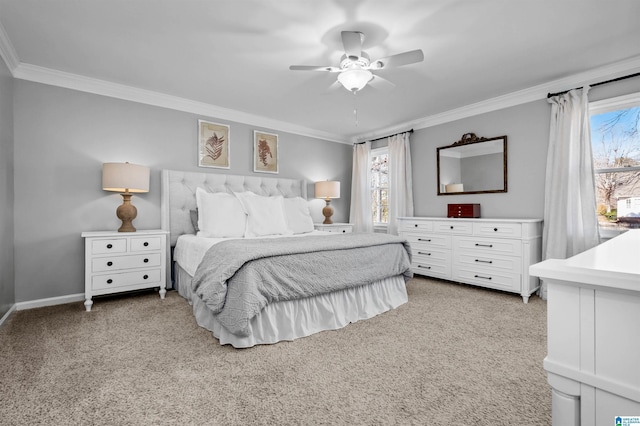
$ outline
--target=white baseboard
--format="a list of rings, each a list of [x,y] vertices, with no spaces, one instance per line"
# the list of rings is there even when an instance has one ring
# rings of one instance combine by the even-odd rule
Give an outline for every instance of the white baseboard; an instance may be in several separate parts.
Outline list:
[[[6,314],[0,320],[0,326],[8,319],[11,313],[15,310],[16,310],[16,304],[13,304]]]
[[[14,305],[18,311],[23,310],[36,308],[63,304],[81,301],[85,301],[85,296],[84,292],[79,294],[75,294],[64,296],[49,298],[35,300],[22,302],[19,302]]]

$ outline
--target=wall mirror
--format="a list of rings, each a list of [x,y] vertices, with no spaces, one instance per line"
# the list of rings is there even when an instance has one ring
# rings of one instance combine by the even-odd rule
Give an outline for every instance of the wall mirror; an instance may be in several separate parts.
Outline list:
[[[438,195],[470,194],[507,192],[507,136],[491,137],[493,138],[478,137],[473,133],[468,133],[463,135],[461,139],[451,145],[437,148]]]

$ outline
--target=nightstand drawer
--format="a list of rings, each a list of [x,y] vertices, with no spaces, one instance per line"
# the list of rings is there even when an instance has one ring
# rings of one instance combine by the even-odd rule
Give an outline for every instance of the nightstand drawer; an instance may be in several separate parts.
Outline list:
[[[121,253],[127,252],[127,240],[123,238],[121,239],[101,239],[92,241],[92,249],[91,253],[94,254]]]
[[[161,238],[157,237],[149,237],[139,238],[131,238],[130,242],[131,246],[131,251],[134,252],[145,251],[160,250],[161,244]]]
[[[95,272],[113,271],[123,269],[127,269],[160,266],[161,264],[161,253],[151,253],[144,255],[120,256],[115,256],[95,258],[92,261],[92,271]]]
[[[92,278],[92,289],[97,290],[141,284],[158,282],[160,285],[161,269],[152,269],[150,270],[146,270],[133,272],[119,273],[100,275],[94,275]]]

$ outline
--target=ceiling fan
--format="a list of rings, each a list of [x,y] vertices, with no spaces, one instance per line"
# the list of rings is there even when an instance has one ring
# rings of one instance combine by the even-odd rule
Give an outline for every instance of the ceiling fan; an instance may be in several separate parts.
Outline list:
[[[345,52],[338,67],[330,66],[319,66],[291,65],[289,70],[316,71],[321,71],[339,73],[337,79],[346,89],[354,93],[364,88],[375,77],[372,71],[384,69],[406,65],[423,61],[424,57],[423,51],[419,49],[393,55],[387,57],[372,61],[367,53],[362,50],[362,46],[365,36],[362,32],[354,31],[341,31],[341,37]]]

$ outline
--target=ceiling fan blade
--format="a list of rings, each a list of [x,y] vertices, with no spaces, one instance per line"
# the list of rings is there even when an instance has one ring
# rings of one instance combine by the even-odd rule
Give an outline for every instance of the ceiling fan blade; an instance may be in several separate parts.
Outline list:
[[[368,84],[373,88],[380,91],[387,92],[395,88],[395,84],[386,79],[374,74],[373,78]]]
[[[402,66],[423,61],[424,59],[424,55],[421,49],[420,49],[410,51],[390,56],[376,60],[371,62],[369,69],[379,69]]]
[[[361,57],[362,51],[362,45],[364,38],[364,34],[360,32],[348,31],[342,31],[341,34],[343,44],[345,51],[346,56],[350,59],[354,61]]]
[[[312,71],[320,71],[335,72],[339,72],[341,68],[329,66],[316,66],[296,65],[292,65],[288,68],[291,70]]]

